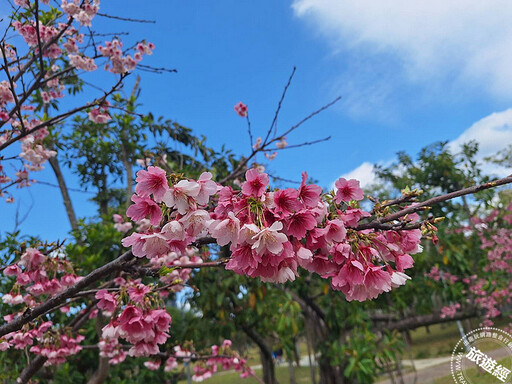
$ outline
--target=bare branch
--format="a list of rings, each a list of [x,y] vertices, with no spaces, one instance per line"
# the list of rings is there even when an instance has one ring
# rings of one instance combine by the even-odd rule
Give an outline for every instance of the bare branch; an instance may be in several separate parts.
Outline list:
[[[293,69],[285,86],[277,107],[274,117],[266,136],[264,143],[266,143],[273,129],[274,131],[274,138],[276,135],[277,125],[277,121],[280,111],[281,107],[286,95],[288,89],[291,84],[293,78],[296,71],[296,67],[293,67]]]
[[[142,23],[149,23],[154,24],[157,22],[153,20],[138,19],[130,18],[129,18],[111,15],[106,14],[97,12],[96,15],[99,16],[111,19],[115,19],[117,20],[133,22]]]
[[[27,311],[9,323],[0,326],[0,337],[8,333],[19,330],[25,324],[45,314],[50,312],[59,305],[93,283],[103,278],[116,271],[122,270],[133,257],[131,250],[123,254],[116,259],[93,271],[75,284],[62,292],[48,299],[41,304]]]
[[[383,224],[392,221],[397,220],[409,214],[415,213],[419,211],[424,210],[428,207],[436,204],[469,194],[473,194],[481,191],[499,186],[512,183],[512,175],[501,179],[471,187],[452,192],[444,195],[438,196],[432,198],[403,209],[397,212],[381,218],[376,219],[368,223],[359,225],[354,229],[359,230],[373,228],[377,228]]]

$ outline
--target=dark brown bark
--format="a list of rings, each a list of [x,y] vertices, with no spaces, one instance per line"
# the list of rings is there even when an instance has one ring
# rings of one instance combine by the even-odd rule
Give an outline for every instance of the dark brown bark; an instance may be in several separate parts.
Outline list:
[[[271,349],[265,341],[263,337],[257,332],[252,328],[242,325],[241,327],[244,332],[258,347],[260,350],[260,354],[262,366],[263,374],[263,380],[265,384],[278,384],[275,375],[275,369],[274,362]]]
[[[293,362],[290,358],[290,360],[288,360],[288,364],[290,379],[290,384],[297,384],[295,376],[295,368],[293,364]]]
[[[62,292],[46,300],[46,301],[30,310],[25,311],[22,315],[10,322],[0,326],[0,337],[12,332],[19,330],[24,325],[40,316],[50,312],[83,289],[116,271],[118,271],[128,266],[129,261],[133,259],[132,251],[127,251],[116,259],[93,271],[75,284]]]
[[[313,384],[317,384],[316,379],[316,368],[314,363],[313,365],[313,360],[311,356],[312,352],[311,350],[312,348],[312,340],[311,331],[307,326],[305,330],[306,334],[307,350],[308,355],[309,369],[310,367],[311,383]]]
[[[44,364],[47,360],[47,358],[41,355],[37,355],[23,370],[20,375],[16,381],[17,384],[24,384],[28,383],[31,378],[42,368]],[[95,302],[93,302],[80,314],[69,324],[73,332],[78,331],[88,318],[89,315],[95,306]],[[49,375],[45,378],[48,380],[52,378],[52,374],[49,371]]]
[[[62,173],[57,157],[53,157],[48,160],[53,170],[56,177],[63,200],[66,211],[72,230],[78,230],[78,225],[76,215],[72,203],[65,180]]]
[[[313,348],[315,351],[319,350],[321,345],[331,342],[339,336],[333,334],[329,328],[325,320],[325,315],[321,308],[309,297],[300,296],[295,293],[290,291],[290,293],[295,301],[299,303],[303,312],[306,328],[310,329],[313,336]],[[326,355],[319,355],[318,363],[320,378],[320,383],[325,384],[345,384],[346,382],[339,367],[331,365],[331,361]]]
[[[110,368],[109,359],[108,357],[103,357],[98,355],[98,366],[96,370],[90,379],[89,378],[88,384],[102,384],[108,377]],[[103,315],[99,311],[96,320],[96,332],[100,338],[102,333],[102,329],[107,323],[107,322]]]
[[[126,173],[126,206],[128,207],[131,203],[131,198],[133,194],[133,171],[131,162],[129,161],[129,157],[127,149],[127,140],[126,133],[122,128],[121,133],[121,152],[123,165],[125,169]],[[136,97],[139,88],[140,80],[140,76],[137,76],[135,84],[132,90],[131,97],[132,99]]]
[[[442,318],[440,313],[431,314],[427,315],[420,315],[408,317],[403,319],[385,323],[382,323],[375,327],[376,330],[395,330],[402,331],[411,330],[422,326],[426,326],[436,324],[472,318],[478,315],[477,311],[473,309],[474,310],[463,311],[465,312],[456,313],[454,317],[448,317]]]

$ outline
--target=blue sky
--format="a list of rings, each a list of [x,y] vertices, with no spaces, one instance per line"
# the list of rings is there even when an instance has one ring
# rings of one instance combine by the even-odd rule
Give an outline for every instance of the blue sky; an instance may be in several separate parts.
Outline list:
[[[207,136],[209,145],[218,148],[223,144],[240,154],[250,152],[245,122],[233,112],[233,105],[241,100],[248,105],[255,136],[263,135],[272,120],[275,108],[292,68],[296,65],[297,71],[278,122],[278,128],[284,130],[314,110],[340,95],[344,98],[338,104],[306,124],[287,139],[290,144],[331,136],[331,141],[310,147],[281,152],[267,168],[282,177],[299,180],[304,169],[323,186],[328,187],[340,174],[354,176],[366,183],[372,179],[371,164],[390,161],[400,149],[414,154],[425,145],[440,140],[452,140],[455,147],[463,141],[473,139],[481,141],[485,154],[490,154],[512,142],[512,112],[507,110],[512,104],[512,5],[505,1],[454,0],[449,2],[442,1],[362,0],[358,1],[330,0],[194,1],[154,0],[147,6],[136,0],[109,0],[102,3],[101,12],[120,16],[155,20],[157,24],[130,24],[98,17],[95,26],[99,32],[130,31],[129,41],[144,37],[157,45],[154,53],[144,64],[176,68],[179,73],[159,75],[142,73],[142,100],[145,110],[173,119]],[[33,203],[31,214],[21,227],[24,233],[41,235],[47,239],[64,238],[69,228],[58,190],[44,185],[36,185],[28,189],[16,192],[22,213]],[[90,216],[94,208],[87,200],[88,194],[71,192],[79,217]],[[0,231],[11,230],[16,205],[1,206]],[[51,172],[44,171],[34,177],[44,181],[55,182]],[[68,185],[80,189],[77,179],[68,174]]]

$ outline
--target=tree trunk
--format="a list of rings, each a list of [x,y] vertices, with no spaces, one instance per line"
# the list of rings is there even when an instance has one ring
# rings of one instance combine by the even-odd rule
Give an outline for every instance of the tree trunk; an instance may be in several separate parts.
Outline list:
[[[309,367],[310,368],[311,382],[313,384],[317,384],[316,379],[316,367],[315,369],[316,360],[311,358],[311,347],[312,345],[311,334],[310,330],[307,326],[305,330],[306,332],[306,336],[307,348]]]
[[[290,292],[294,300],[298,302],[304,314],[305,325],[306,329],[311,329],[313,337],[313,347],[315,351],[319,350],[321,346],[333,341],[333,338],[337,338],[338,336],[333,334],[326,323],[325,319],[325,315],[321,308],[313,301],[308,297],[301,297],[294,292]],[[339,367],[331,365],[330,359],[326,355],[321,355],[318,361],[318,364],[320,376],[320,383],[325,384],[347,384],[347,382],[343,376]]]
[[[125,130],[121,128],[120,136],[122,161],[126,172],[126,207],[129,207],[131,204],[131,198],[133,194],[133,172],[132,165],[129,160],[129,157],[127,149],[127,145],[128,139],[127,139]],[[137,76],[136,81],[132,90],[130,102],[134,102],[138,92],[139,88],[140,80],[140,76]]]
[[[63,200],[66,211],[72,230],[78,230],[78,225],[76,216],[71,200],[66,183],[61,170],[57,157],[52,157],[48,159],[52,168],[57,179],[60,190]]]
[[[108,357],[103,357],[98,355],[98,365],[97,369],[89,380],[87,384],[100,384],[104,382],[108,378],[109,374],[110,366]],[[98,312],[98,316],[96,319],[96,330],[99,337],[101,337],[102,332],[102,328],[107,324],[107,321],[100,311]]]
[[[291,359],[289,359],[288,362],[289,371],[290,379],[290,384],[298,384],[296,383],[295,374],[295,368]]]
[[[259,347],[263,373],[263,380],[265,384],[278,384],[275,375],[275,369],[273,357],[271,348],[267,344],[262,336],[253,329],[242,325],[241,328],[254,343]]]

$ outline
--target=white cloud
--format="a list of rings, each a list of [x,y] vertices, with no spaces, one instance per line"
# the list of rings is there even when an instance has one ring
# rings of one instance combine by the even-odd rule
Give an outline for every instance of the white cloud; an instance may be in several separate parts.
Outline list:
[[[365,162],[353,170],[347,173],[340,176],[348,180],[353,179],[359,180],[361,188],[364,188],[374,184],[376,177],[373,164]],[[334,190],[334,183],[332,187]]]
[[[450,144],[451,149],[457,149],[463,144],[473,140],[479,143],[479,154],[484,157],[494,154],[508,145],[512,143],[512,108],[501,112],[497,112],[483,118],[464,131],[457,139],[453,140]]]
[[[505,0],[385,0],[294,0],[292,7],[298,17],[313,24],[331,43],[335,51],[363,50],[374,54],[377,67],[384,54],[388,56],[404,70],[409,80],[419,81],[430,87],[432,79],[437,79],[441,83],[454,82],[463,87],[481,87],[495,96],[512,98],[512,48],[512,2]]]
[[[461,145],[470,141],[476,141],[479,145],[479,150],[477,159],[481,161],[486,157],[493,155],[512,144],[512,108],[500,112],[496,112],[489,115],[476,122],[462,133],[459,137],[449,143],[449,147],[454,153],[460,149]],[[365,162],[353,170],[341,176],[347,179],[353,178],[359,180],[363,188],[372,184],[376,179],[373,166],[370,162]],[[493,174],[499,177],[503,177],[507,175],[512,174],[512,170],[501,167],[491,164],[483,163],[483,171],[487,174]],[[384,164],[389,164],[392,162],[388,161]]]
[[[450,149],[456,151],[461,145],[470,141],[476,141],[479,145],[478,159],[482,160],[484,158],[493,155],[512,144],[512,108],[501,112],[497,112],[483,118],[475,123],[461,134],[458,138],[449,143]],[[512,170],[501,167],[491,164],[485,164],[483,168],[484,172],[502,177],[511,174]]]

